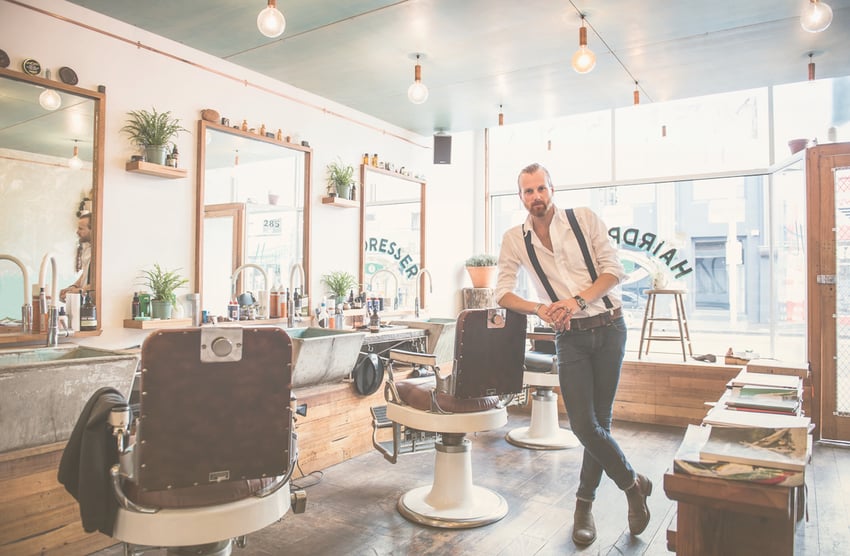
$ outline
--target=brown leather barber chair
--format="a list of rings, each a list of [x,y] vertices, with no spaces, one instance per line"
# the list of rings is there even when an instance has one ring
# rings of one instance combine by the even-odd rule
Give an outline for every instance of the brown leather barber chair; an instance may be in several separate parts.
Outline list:
[[[521,391],[526,317],[503,309],[473,309],[459,314],[455,335],[453,367],[449,373],[437,368],[437,356],[394,350],[390,352],[385,388],[386,409],[373,407],[373,444],[391,463],[396,463],[399,455],[433,448],[436,452],[432,484],[415,488],[402,495],[397,504],[398,511],[410,521],[435,527],[454,528],[477,527],[498,521],[507,514],[507,503],[501,495],[484,487],[472,485],[471,441],[466,438],[467,433],[497,429],[508,422],[504,396],[511,396]],[[392,373],[401,363],[433,368],[435,376],[395,381]],[[392,427],[392,442],[379,442],[379,429]]]
[[[559,427],[558,404],[558,396],[553,390],[560,385],[554,341],[554,334],[551,329],[536,328],[535,331],[527,334],[531,349],[525,352],[523,380],[526,385],[535,389],[531,396],[531,417],[529,425],[513,429],[507,433],[506,440],[513,445],[530,449],[551,450],[579,447],[580,443],[571,430]]]
[[[112,421],[121,461],[111,469],[115,495],[120,503],[111,536],[125,543],[125,555],[152,547],[169,547],[168,554],[230,554],[233,544],[244,547],[247,535],[282,519],[291,508],[297,513],[303,512],[306,502],[302,491],[291,491],[289,479],[297,462],[291,394],[292,342],[284,330],[276,328],[206,327],[154,332],[142,345],[139,416],[134,434],[130,433],[126,416],[114,415]]]

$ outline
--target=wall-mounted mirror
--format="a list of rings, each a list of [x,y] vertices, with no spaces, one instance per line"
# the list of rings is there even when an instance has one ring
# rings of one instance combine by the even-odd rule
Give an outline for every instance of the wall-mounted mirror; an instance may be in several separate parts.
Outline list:
[[[103,165],[105,94],[0,67],[0,254],[14,256],[28,268],[30,286],[24,286],[22,274],[17,265],[8,260],[0,260],[0,343],[27,341],[16,322],[20,320],[24,294],[31,300],[31,284],[38,284],[40,264],[46,253],[54,253],[57,264],[57,291],[76,282],[93,291],[96,304],[100,307],[101,239],[101,192]],[[89,242],[81,241],[76,233],[79,221],[78,213],[91,213],[91,237]],[[83,270],[86,251],[91,257],[87,272]],[[46,273],[48,292],[52,281],[49,268]]]
[[[202,120],[199,124],[198,167],[198,196],[199,200],[196,259],[196,275],[203,308],[212,315],[225,315],[233,286],[231,278],[235,270],[246,264],[258,265],[265,272],[267,284],[263,283],[262,273],[250,267],[239,273],[236,285],[237,293],[251,292],[258,297],[261,290],[268,291],[276,285],[292,290],[297,286],[301,292],[309,280],[309,201],[312,149],[302,146]]]
[[[363,248],[361,252],[360,281],[367,289],[372,286],[372,292],[395,301],[396,308],[403,310],[413,310],[417,292],[417,276],[421,280],[419,292],[420,307],[424,308],[427,289],[430,285],[419,273],[425,266],[425,182],[402,174],[366,165],[361,165],[360,180],[361,212],[361,235]]]

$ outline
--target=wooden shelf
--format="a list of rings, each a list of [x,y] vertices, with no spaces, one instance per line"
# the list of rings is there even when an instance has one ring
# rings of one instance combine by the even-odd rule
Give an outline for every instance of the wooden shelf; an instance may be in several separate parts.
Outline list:
[[[131,172],[138,173],[171,179],[183,178],[187,176],[187,170],[183,168],[174,168],[152,163],[141,161],[131,161],[126,163],[126,171]]]
[[[332,197],[326,196],[322,198],[322,204],[329,205],[342,208],[359,208],[360,202],[341,198],[337,196]]]
[[[189,317],[184,319],[171,319],[165,320],[159,319],[143,320],[125,319],[123,322],[123,328],[141,329],[145,330],[162,329],[180,328],[192,326],[192,321]]]
[[[396,172],[383,169],[374,166],[362,164],[360,165],[367,171],[385,175],[403,180],[410,181],[416,183],[423,184],[427,182],[423,179],[417,178],[418,177],[409,176]]]

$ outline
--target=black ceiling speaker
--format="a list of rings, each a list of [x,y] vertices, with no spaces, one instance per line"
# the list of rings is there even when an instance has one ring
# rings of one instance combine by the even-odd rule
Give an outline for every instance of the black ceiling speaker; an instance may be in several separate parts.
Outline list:
[[[452,137],[449,135],[434,135],[434,155],[433,164],[451,164],[451,143]]]

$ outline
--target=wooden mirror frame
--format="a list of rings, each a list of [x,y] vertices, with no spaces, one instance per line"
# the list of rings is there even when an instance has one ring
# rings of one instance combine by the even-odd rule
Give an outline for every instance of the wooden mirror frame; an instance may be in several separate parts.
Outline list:
[[[365,226],[367,205],[369,193],[369,187],[367,183],[367,174],[372,173],[396,179],[414,183],[420,185],[420,207],[419,240],[420,247],[418,264],[420,270],[426,268],[426,181],[361,163],[360,172],[360,187],[359,191],[360,199],[360,247],[359,282],[365,291],[366,283],[365,269],[366,261],[366,231]],[[419,290],[421,295],[420,308],[425,308],[427,295],[423,284],[424,276],[420,276]]]
[[[43,78],[0,67],[0,77],[31,84],[38,87],[49,88],[93,101],[94,105],[92,127],[92,239],[92,257],[95,305],[99,311],[103,311],[101,282],[102,272],[102,255],[103,193],[104,156],[106,105],[106,88],[100,85],[96,91]],[[0,335],[0,344],[9,344],[13,343],[32,344],[46,340],[46,333],[28,334],[5,333]],[[97,329],[93,331],[76,331],[72,337],[91,336],[100,335],[102,330],[102,319],[98,319]],[[30,276],[31,283],[37,283],[38,276]],[[68,234],[73,234],[76,229],[71,229]],[[59,284],[56,288],[60,289],[65,285]],[[41,264],[40,258],[35,264]]]
[[[304,282],[302,289],[310,288],[310,201],[312,178],[312,148],[305,146],[260,135],[206,120],[199,120],[197,137],[198,151],[197,161],[196,216],[195,271],[196,282],[195,287],[195,293],[203,295],[203,255],[205,200],[206,140],[207,130],[213,130],[249,140],[263,142],[279,147],[304,153],[304,191],[303,228],[302,232],[303,242],[302,248],[303,256],[301,263],[304,271]],[[269,290],[274,285],[268,284]]]

